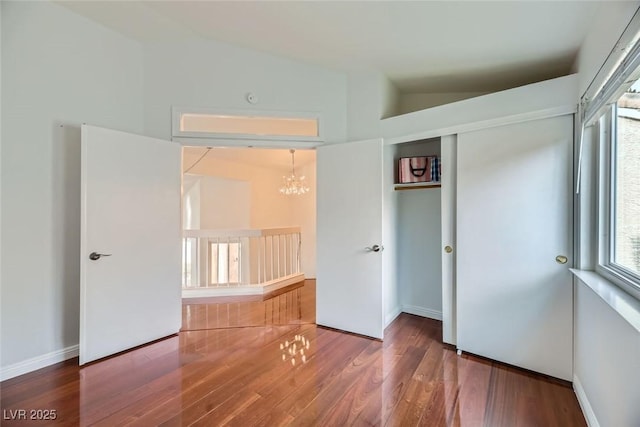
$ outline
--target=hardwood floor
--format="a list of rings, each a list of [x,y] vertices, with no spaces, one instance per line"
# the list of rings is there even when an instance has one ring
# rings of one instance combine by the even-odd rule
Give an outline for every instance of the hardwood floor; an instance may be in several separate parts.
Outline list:
[[[405,314],[400,315],[386,330],[383,342],[320,327],[310,322],[315,316],[314,287],[312,283],[263,301],[209,302],[205,308],[185,303],[185,311],[192,305],[192,313],[180,334],[79,369],[75,359],[0,383],[0,405],[3,411],[2,426],[51,425],[145,426],[164,425],[312,426],[373,425],[404,426],[586,426],[573,392],[567,384],[469,355],[457,356],[454,349],[441,343],[441,322]],[[7,420],[19,410],[56,409],[56,421]]]
[[[198,299],[183,299],[182,331],[227,328],[311,323],[315,323],[315,280],[307,280],[298,284],[292,285],[265,296],[221,297]]]

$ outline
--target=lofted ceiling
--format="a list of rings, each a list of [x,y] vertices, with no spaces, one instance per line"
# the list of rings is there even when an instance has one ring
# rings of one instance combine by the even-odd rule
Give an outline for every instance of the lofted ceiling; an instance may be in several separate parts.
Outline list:
[[[590,1],[289,1],[174,1],[64,1],[58,2],[74,11],[141,42],[154,42],[199,39],[211,39],[339,70],[366,68],[381,71],[404,93],[439,92],[494,91],[568,74],[599,7],[606,7],[606,2]]]
[[[266,169],[278,170],[284,173],[289,173],[291,166],[291,155],[288,149],[237,148],[233,147],[226,148],[220,147],[214,147],[208,152],[201,162],[207,163],[211,159],[215,159],[235,163],[249,164],[249,165]],[[183,149],[183,166],[185,170],[195,163],[208,149],[205,147],[195,147],[185,146]],[[314,164],[316,157],[316,151],[311,149],[307,150],[300,149],[295,151],[295,162],[296,168],[305,166],[309,164]]]

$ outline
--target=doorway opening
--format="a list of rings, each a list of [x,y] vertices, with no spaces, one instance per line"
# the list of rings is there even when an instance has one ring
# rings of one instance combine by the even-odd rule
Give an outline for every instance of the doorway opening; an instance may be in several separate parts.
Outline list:
[[[228,148],[191,147],[183,147],[183,187],[182,294],[183,298],[266,294],[315,276],[316,204],[315,178],[316,172],[316,150],[295,150],[295,172],[298,177],[304,176],[309,191],[302,194],[287,194],[280,190],[292,173],[292,152],[288,149]]]

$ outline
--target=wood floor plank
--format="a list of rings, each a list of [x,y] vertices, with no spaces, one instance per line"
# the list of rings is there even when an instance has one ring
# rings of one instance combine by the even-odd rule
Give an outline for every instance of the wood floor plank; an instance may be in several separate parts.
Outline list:
[[[391,330],[387,337],[387,341],[382,354],[383,361],[382,378],[377,388],[370,399],[364,404],[362,409],[354,414],[353,422],[357,424],[384,425],[404,394],[411,379],[424,356],[428,347],[422,339],[427,335],[421,332],[425,319],[417,316],[403,316],[402,320],[406,322],[397,322],[398,329]]]
[[[80,368],[75,359],[0,383],[0,409],[5,410],[56,409],[58,416],[54,422],[2,419],[2,426],[50,425],[61,426],[215,426],[219,425],[240,426],[441,426],[452,427],[587,426],[570,384],[471,355],[458,356],[453,348],[442,343],[441,322],[403,313],[386,329],[384,342],[315,326],[315,284],[311,283],[261,300],[210,299],[200,304],[183,304],[185,325],[181,334]],[[298,338],[296,361],[293,365],[285,343],[291,344]],[[304,341],[305,362],[299,352],[302,336]]]
[[[350,414],[349,423],[372,425],[384,425],[399,402],[406,392],[410,381],[415,371],[426,353],[424,349],[411,346],[403,355],[392,360],[392,365],[387,367],[385,363],[381,380],[376,386],[374,391],[369,391],[371,395],[364,404],[361,409]]]
[[[492,375],[494,372],[492,364],[482,359],[477,359],[471,358],[467,355],[461,357],[450,355],[450,361],[456,360],[458,366],[457,371],[458,390],[455,416],[454,420],[461,425],[483,425],[488,398],[488,392],[491,388]]]
[[[284,341],[293,339],[294,334],[305,330],[298,327],[293,330],[262,346],[260,350],[262,357],[256,358],[253,353],[239,359],[232,369],[217,381],[215,386],[207,392],[193,397],[194,403],[184,405],[183,411],[179,416],[183,422],[188,424],[215,410],[233,395],[240,392],[248,385],[269,376],[269,370],[282,368],[281,358],[268,357],[269,354],[279,354],[279,344]]]
[[[322,340],[329,342],[320,347],[313,358],[302,368],[285,381],[284,380],[274,388],[262,390],[263,395],[269,399],[264,402],[274,402],[274,407],[251,408],[255,412],[248,417],[249,413],[240,415],[238,420],[246,420],[249,425],[259,425],[268,426],[299,414],[314,400],[320,390],[326,388],[337,375],[345,369],[359,353],[369,345],[369,340],[362,338],[354,340],[352,336],[328,329]]]
[[[200,375],[183,375],[181,387],[181,393],[176,395],[162,406],[152,406],[149,411],[132,424],[145,425],[150,419],[155,423],[171,423],[177,420],[184,422],[194,422],[223,403],[238,387],[242,387],[247,378],[256,374],[256,365],[253,355],[255,351],[278,342],[283,337],[298,331],[299,327],[279,327],[269,328],[270,334],[262,336],[255,346],[251,345],[252,341],[240,340],[234,345],[235,351],[231,348],[226,351],[231,351],[230,358],[235,363],[226,363],[230,359],[225,358],[225,363],[205,361],[209,371]],[[182,408],[179,414],[172,410],[173,405],[178,405]],[[261,370],[269,369],[269,365],[260,365]]]
[[[228,398],[219,405],[203,415],[206,419],[213,420],[228,419],[231,413],[231,418],[238,417],[238,415],[255,413],[259,415],[269,411],[277,401],[278,394],[273,391],[275,385],[289,383],[288,378],[295,378],[296,373],[310,371],[307,367],[307,363],[313,363],[316,357],[317,351],[322,350],[322,342],[318,343],[318,337],[322,337],[325,331],[319,330],[310,332],[306,327],[283,336],[280,340],[279,345],[271,348],[273,361],[272,368],[259,375],[252,376],[243,381],[243,387],[237,389],[235,393],[228,387],[222,390],[228,394]],[[292,341],[295,335],[305,335],[309,340],[309,347],[306,351],[305,357],[306,363],[298,356],[296,365],[290,363],[291,358],[281,359],[283,354],[289,355],[281,349],[280,345],[287,341]],[[267,394],[270,407],[255,407],[251,403],[264,403],[264,399],[253,398],[255,393],[260,397]],[[249,402],[245,410],[237,411],[237,402]],[[264,392],[265,387],[270,388],[269,392]],[[289,387],[288,394],[291,388]]]
[[[436,373],[441,372],[442,360],[442,353],[439,348],[435,349],[427,348],[423,357],[413,373],[413,376],[407,381],[407,385],[402,395],[394,406],[390,408],[385,424],[392,426],[401,425],[406,422],[409,425],[417,425],[423,414],[427,403],[432,395],[437,383],[443,381],[434,377]]]
[[[126,412],[129,407],[136,405],[138,411],[145,406],[139,401],[154,395],[155,386],[167,384],[172,388],[184,389],[179,380],[183,378],[185,371],[212,368],[211,358],[215,360],[219,359],[222,355],[203,353],[198,352],[199,343],[206,339],[205,334],[190,334],[195,342],[193,351],[189,353],[187,368],[181,369],[185,361],[181,353],[176,350],[167,357],[173,369],[155,373],[153,379],[148,379],[145,387],[140,387],[138,383],[115,390],[110,395],[100,394],[98,398],[94,398],[86,403],[84,418],[93,423],[108,417],[112,418],[122,412]],[[245,341],[261,341],[265,331],[247,330],[240,335]],[[217,341],[218,345],[223,345],[230,354],[236,354],[245,350],[244,347],[235,347],[229,336],[227,340]],[[92,390],[99,387],[89,383],[87,388],[92,387],[88,390],[93,394]],[[120,378],[116,377],[112,382],[120,383]],[[227,366],[222,364],[215,367],[221,369]],[[162,394],[158,394],[155,400],[157,405],[157,398]],[[104,408],[111,408],[106,412]]]

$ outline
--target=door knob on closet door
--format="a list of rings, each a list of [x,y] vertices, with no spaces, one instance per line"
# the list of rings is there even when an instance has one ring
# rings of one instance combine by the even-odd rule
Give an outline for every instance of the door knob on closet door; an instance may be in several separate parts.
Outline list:
[[[557,263],[562,264],[566,264],[568,260],[568,259],[566,256],[562,255],[557,255],[555,259]]]
[[[453,248],[452,247],[447,245],[447,246],[444,247],[444,251],[447,253],[451,253],[453,252]]]
[[[384,250],[384,247],[376,244],[371,247],[367,247],[364,249],[368,252],[379,252]]]

